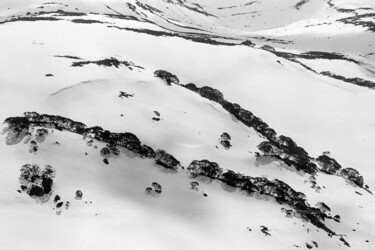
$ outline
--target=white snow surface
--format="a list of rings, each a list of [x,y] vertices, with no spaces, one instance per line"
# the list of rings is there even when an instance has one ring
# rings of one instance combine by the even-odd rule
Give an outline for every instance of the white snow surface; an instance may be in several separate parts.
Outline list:
[[[121,1],[60,0],[56,3],[40,0],[0,1],[0,20],[9,20],[13,14],[24,16],[27,12],[64,10],[92,13],[84,16],[60,16],[58,21],[21,21],[0,23],[0,120],[21,115],[27,111],[63,116],[90,126],[100,126],[113,132],[132,132],[144,143],[155,149],[164,149],[178,159],[185,168],[194,160],[206,159],[216,162],[223,168],[248,175],[280,179],[296,190],[305,193],[312,207],[321,200],[331,207],[331,215],[341,215],[341,224],[329,219],[325,225],[346,238],[352,249],[375,249],[375,201],[374,196],[339,177],[318,173],[317,184],[323,188],[317,193],[306,181],[310,175],[295,170],[277,161],[261,164],[254,159],[258,144],[264,140],[254,130],[243,125],[220,106],[178,85],[167,86],[162,80],[153,76],[154,70],[165,69],[178,76],[182,84],[193,82],[200,87],[207,85],[220,90],[227,100],[239,104],[263,120],[280,135],[290,136],[314,158],[327,151],[344,167],[353,167],[359,171],[373,192],[375,185],[375,115],[375,90],[362,87],[316,74],[297,64],[257,48],[265,43],[286,51],[301,52],[316,50],[339,52],[362,61],[358,64],[335,60],[299,60],[318,72],[329,71],[347,77],[358,77],[375,82],[375,62],[371,57],[361,58],[364,54],[373,52],[374,34],[362,27],[336,22],[338,18],[350,16],[329,7],[325,1],[309,1],[298,10],[292,7],[299,1],[289,0],[276,5],[274,1],[256,1],[253,5],[244,0],[228,1],[139,1],[163,12],[144,10],[134,1],[125,1],[137,7],[135,13]],[[173,173],[124,149],[119,156],[109,158],[109,165],[104,164],[99,151],[106,144],[96,141],[90,148],[81,135],[49,129],[49,134],[36,153],[30,153],[27,141],[7,146],[5,129],[0,138],[1,171],[0,178],[0,249],[284,249],[307,248],[306,243],[318,242],[320,249],[347,249],[337,236],[331,237],[311,224],[296,217],[288,218],[279,209],[289,207],[278,203],[270,198],[246,194],[219,182],[199,178],[199,191],[192,190],[189,183],[194,180],[184,172]],[[18,193],[20,169],[26,163],[53,166],[57,173],[51,200],[41,205],[25,193]],[[157,31],[193,32],[216,35],[239,42],[254,36],[292,40],[289,44],[254,39],[257,47],[216,45],[195,42],[177,37],[159,36],[118,29],[110,26]],[[55,56],[73,56],[92,61],[113,57],[132,62],[145,68],[101,67],[94,64],[71,68],[72,63],[79,60]],[[338,8],[375,8],[373,1],[330,1]],[[57,215],[52,199],[55,194],[70,202],[70,208]],[[145,195],[145,188],[155,181],[162,185],[164,192],[157,198]],[[219,137],[224,132],[231,134],[233,147],[226,151],[220,144]],[[110,17],[103,14],[115,14],[114,10],[122,14],[137,17],[139,21]],[[69,22],[73,19],[98,20],[105,23],[84,24]],[[74,200],[75,190],[83,190],[83,200]],[[272,236],[265,236],[260,230],[262,225],[269,228]],[[128,98],[118,98],[120,90],[135,95]],[[154,111],[160,112],[161,121],[153,121]],[[233,15],[246,12],[257,12],[260,16],[248,17],[255,14]],[[197,8],[212,15],[205,15],[190,8]],[[245,27],[253,17],[252,27]],[[57,140],[61,146],[53,145]]]

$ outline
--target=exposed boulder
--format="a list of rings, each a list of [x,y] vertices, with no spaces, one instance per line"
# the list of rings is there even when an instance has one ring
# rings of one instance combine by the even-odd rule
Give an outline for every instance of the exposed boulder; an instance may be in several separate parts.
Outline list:
[[[183,86],[188,89],[192,91],[197,92],[199,91],[199,88],[193,83],[187,83],[189,84],[183,85]]]
[[[157,193],[161,193],[162,191],[162,187],[159,183],[155,182],[152,183],[152,187],[153,187],[155,192]]]
[[[220,142],[223,146],[224,148],[228,149],[232,146],[230,142],[231,140],[231,138],[229,134],[225,132],[222,134],[221,134],[220,138]]]
[[[190,181],[191,189],[198,191],[198,189],[199,183],[195,181],[192,181],[191,183]]]
[[[246,46],[253,47],[256,45],[256,44],[249,40],[246,40],[241,43],[241,44]]]
[[[171,85],[171,83],[178,84],[179,84],[179,80],[177,76],[167,71],[163,70],[157,70],[154,72],[154,76],[162,79],[166,81],[168,85]]]
[[[178,170],[177,169],[180,164],[180,162],[171,155],[169,154],[164,150],[157,150],[156,153],[155,159],[156,163],[166,168],[174,170]]]
[[[104,157],[109,157],[111,152],[109,148],[107,147],[103,147],[100,151],[101,156]]]
[[[224,98],[223,94],[218,90],[207,86],[203,86],[205,87],[200,88],[198,92],[201,96],[208,99],[221,104],[224,100]]]
[[[192,161],[187,169],[190,174],[194,177],[199,176],[197,175],[205,176],[210,178],[217,179],[221,174],[223,170],[221,169],[217,163],[208,161],[209,160],[203,160],[199,161],[197,160]]]
[[[329,174],[338,174],[341,168],[342,168],[340,164],[334,159],[330,157],[327,155],[320,155],[316,160],[318,161],[320,168],[321,171],[326,173]]]
[[[82,200],[83,194],[81,190],[77,190],[75,193],[75,199],[78,200]]]
[[[43,196],[46,194],[50,194],[52,190],[53,182],[52,178],[55,178],[56,174],[55,170],[49,165],[45,165],[45,169],[41,169],[38,164],[24,164],[21,169],[21,174],[19,180],[21,185],[21,189],[26,192],[31,196]]]
[[[345,168],[341,170],[340,175],[346,179],[347,179],[352,182],[356,184],[357,186],[362,187],[363,187],[364,183],[364,179],[363,178],[359,173],[358,171],[352,168]]]
[[[146,145],[142,145],[142,148],[140,154],[144,157],[152,159],[156,157],[156,154],[154,150],[150,147]]]
[[[145,190],[145,194],[148,195],[150,195],[152,193],[153,189],[151,187],[147,187]]]

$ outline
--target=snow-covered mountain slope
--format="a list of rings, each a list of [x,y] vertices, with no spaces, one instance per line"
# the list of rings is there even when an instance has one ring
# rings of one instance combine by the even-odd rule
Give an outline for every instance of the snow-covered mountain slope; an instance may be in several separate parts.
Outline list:
[[[284,1],[276,5],[273,1],[187,1],[183,0],[147,1],[94,0],[26,1],[17,0],[0,2],[0,120],[4,121],[0,138],[1,172],[1,209],[0,244],[2,249],[309,249],[371,249],[375,248],[374,204],[375,120],[372,109],[375,104],[375,65],[373,51],[375,6],[372,1]],[[52,166],[53,174],[44,169],[45,164]],[[78,190],[83,192],[82,200],[75,195]],[[39,165],[41,169],[32,168],[33,163]]]

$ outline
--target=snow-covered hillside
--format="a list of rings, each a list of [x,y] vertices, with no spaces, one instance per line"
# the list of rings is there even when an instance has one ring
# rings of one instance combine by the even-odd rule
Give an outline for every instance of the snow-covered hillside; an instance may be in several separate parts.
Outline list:
[[[375,117],[372,110],[375,105],[375,5],[373,1],[326,0],[310,1],[286,0],[279,3],[269,0],[205,0],[60,0],[56,2],[40,0],[5,0],[0,2],[0,120],[4,122],[1,126],[0,145],[1,164],[0,185],[0,249],[320,249],[375,249],[375,199],[373,193],[375,185]]]

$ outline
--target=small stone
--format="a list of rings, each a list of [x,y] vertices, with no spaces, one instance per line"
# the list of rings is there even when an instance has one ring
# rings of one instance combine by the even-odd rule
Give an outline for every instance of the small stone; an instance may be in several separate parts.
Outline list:
[[[56,195],[54,199],[54,203],[58,202],[61,198],[60,197],[59,195]]]

